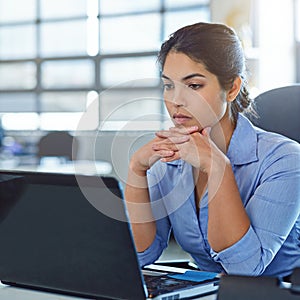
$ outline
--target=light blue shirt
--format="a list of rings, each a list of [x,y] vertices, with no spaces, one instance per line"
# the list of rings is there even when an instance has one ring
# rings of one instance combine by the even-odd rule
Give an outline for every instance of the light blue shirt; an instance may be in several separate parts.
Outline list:
[[[251,225],[247,233],[237,242],[228,248],[217,253],[210,247],[207,236],[208,207],[207,202],[208,197],[207,192],[201,200],[199,213],[197,214],[194,197],[194,183],[191,165],[181,160],[168,163],[156,162],[147,173],[152,208],[156,221],[157,230],[155,239],[148,249],[138,254],[141,266],[152,263],[158,259],[162,252],[167,246],[171,229],[178,244],[191,255],[201,270],[253,276],[263,275],[281,277],[289,275],[295,267],[300,267],[300,144],[280,135],[264,131],[254,126],[243,116],[239,115],[236,128],[231,139],[227,155],[231,162],[232,167],[244,206],[251,221]]]

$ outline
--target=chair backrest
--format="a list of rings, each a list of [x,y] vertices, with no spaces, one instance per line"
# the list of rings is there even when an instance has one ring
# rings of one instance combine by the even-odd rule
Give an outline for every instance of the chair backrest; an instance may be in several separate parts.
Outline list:
[[[299,286],[300,288],[300,267],[296,268],[295,268],[291,276],[291,280],[293,284],[294,282],[294,284]]]
[[[280,284],[276,278],[268,277],[264,276],[256,277],[232,275],[221,275],[220,285],[218,293],[218,300],[264,300],[268,299],[277,300],[294,300],[299,299],[299,295],[295,294],[291,289],[287,288],[281,288]]]
[[[274,89],[265,92],[256,97],[255,101],[256,103],[256,110],[259,118],[251,117],[250,118],[254,124],[266,130],[279,133],[297,141],[300,142],[300,84],[294,84],[296,85],[287,86]]]
[[[294,293],[296,293],[300,294],[300,267],[296,268],[295,268],[291,276],[292,289]]]
[[[64,157],[68,160],[72,160],[76,159],[78,150],[78,140],[69,133],[65,131],[57,131],[53,132],[50,132],[41,138],[38,144],[38,151],[37,155],[39,158],[51,156]]]

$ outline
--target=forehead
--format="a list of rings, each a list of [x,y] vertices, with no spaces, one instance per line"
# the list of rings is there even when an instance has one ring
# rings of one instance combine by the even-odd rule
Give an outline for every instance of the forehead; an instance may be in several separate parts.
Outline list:
[[[172,79],[179,79],[183,78],[187,75],[193,73],[199,73],[205,76],[209,76],[213,74],[206,69],[205,65],[199,62],[194,61],[190,57],[183,53],[171,51],[171,53],[170,51],[166,57],[166,58],[163,70],[163,74],[168,77]]]

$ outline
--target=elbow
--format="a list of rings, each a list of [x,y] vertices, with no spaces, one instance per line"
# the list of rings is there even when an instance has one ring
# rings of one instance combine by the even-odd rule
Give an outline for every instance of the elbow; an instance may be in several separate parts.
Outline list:
[[[270,264],[271,263],[274,256],[268,251],[261,249],[262,250],[258,251],[243,261],[235,263],[222,263],[223,267],[225,270],[227,274],[232,275],[253,276],[255,277],[264,275],[266,269]]]

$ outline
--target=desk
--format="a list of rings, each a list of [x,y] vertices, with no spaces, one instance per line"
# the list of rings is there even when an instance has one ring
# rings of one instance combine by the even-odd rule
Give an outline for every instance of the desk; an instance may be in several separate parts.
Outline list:
[[[51,172],[55,173],[56,172],[66,174],[75,174],[73,173],[84,175],[109,175],[112,171],[112,166],[109,162],[101,161],[96,161],[80,160],[64,162],[61,162],[55,158],[51,160],[48,160],[41,164],[25,165],[11,165],[8,169],[6,164],[0,165],[0,169],[16,170],[23,171]]]
[[[4,285],[0,283],[0,299],[3,300],[92,300],[87,298],[77,297],[62,295],[56,293],[52,293],[36,291],[31,290],[27,289],[12,287]],[[215,300],[217,299],[217,295],[216,294],[198,298],[204,300]]]

